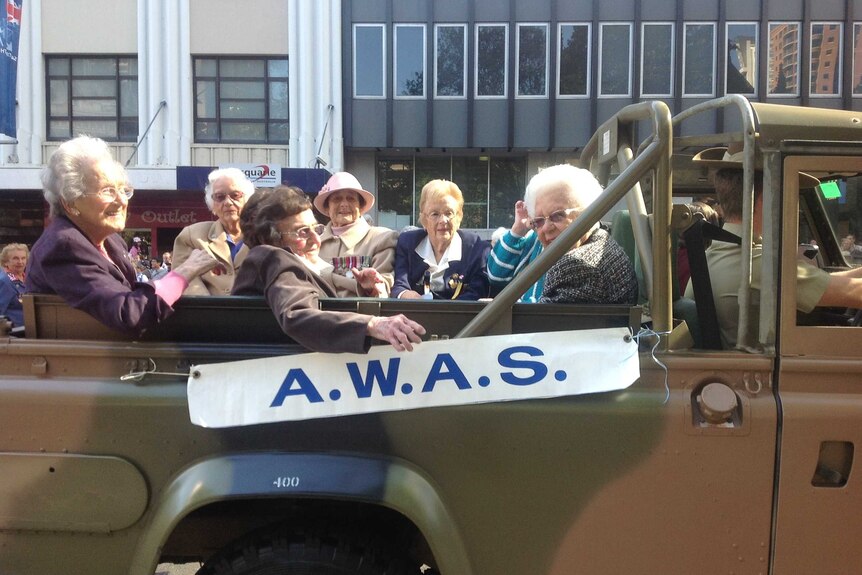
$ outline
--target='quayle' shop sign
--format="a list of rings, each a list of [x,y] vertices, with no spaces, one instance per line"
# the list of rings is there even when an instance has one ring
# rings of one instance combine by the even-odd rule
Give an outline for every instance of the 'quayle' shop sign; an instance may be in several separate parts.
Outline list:
[[[193,366],[187,383],[191,423],[206,427],[224,427],[433,407],[554,397],[619,390],[629,387],[639,376],[637,345],[624,327],[603,329],[496,336],[424,342],[415,347],[413,352],[397,352],[390,346],[375,346],[366,354],[332,354],[314,353]]]

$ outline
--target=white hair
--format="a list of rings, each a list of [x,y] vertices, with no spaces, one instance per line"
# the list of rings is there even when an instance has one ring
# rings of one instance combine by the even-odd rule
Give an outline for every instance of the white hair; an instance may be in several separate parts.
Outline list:
[[[212,210],[214,206],[212,198],[213,188],[215,182],[223,178],[231,179],[240,189],[244,194],[246,202],[255,191],[254,185],[240,169],[231,167],[232,168],[222,168],[214,170],[208,174],[208,181],[205,187],[205,200],[209,209]]]
[[[65,212],[61,203],[71,204],[86,192],[85,177],[93,165],[102,161],[113,162],[125,170],[122,165],[115,161],[108,146],[102,139],[83,135],[62,143],[51,155],[46,168],[42,173],[43,195],[50,208],[50,213],[52,217]]]
[[[563,190],[569,198],[573,207],[584,209],[594,202],[602,192],[602,187],[591,171],[566,164],[559,164],[542,169],[535,175],[531,179],[527,186],[524,199],[529,215],[535,218],[535,207],[538,196],[551,191]]]

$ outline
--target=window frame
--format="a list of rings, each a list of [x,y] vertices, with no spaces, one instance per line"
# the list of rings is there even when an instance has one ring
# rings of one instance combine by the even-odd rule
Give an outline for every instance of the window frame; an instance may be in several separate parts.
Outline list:
[[[716,54],[717,40],[717,26],[715,21],[692,21],[690,22],[684,22],[683,28],[682,65],[682,97],[691,98],[714,98],[716,95],[716,82],[717,60]],[[712,28],[712,48],[711,53],[712,57],[711,68],[711,92],[707,93],[690,93],[686,92],[686,58],[687,54],[686,31],[691,26],[708,26]]]
[[[632,98],[633,52],[633,22],[612,21],[599,23],[597,74],[597,90],[596,97],[600,99],[609,99]],[[602,89],[603,57],[602,43],[604,34],[604,27],[615,26],[626,27],[628,30],[628,54],[626,63],[627,67],[626,94],[603,94]]]
[[[671,21],[650,21],[641,23],[640,48],[640,86],[639,92],[641,97],[658,98],[666,98],[673,97],[676,66],[675,52],[676,48],[676,29],[675,22]],[[644,93],[644,79],[645,75],[644,68],[644,54],[645,28],[648,26],[657,26],[670,27],[670,66],[669,89],[668,93]]]
[[[549,92],[548,88],[549,84],[550,35],[549,24],[546,22],[518,22],[516,25],[515,68],[514,95],[515,99],[547,99]],[[545,37],[544,74],[543,90],[541,94],[520,94],[520,63],[521,43],[520,30],[528,27],[533,27],[543,29]]]
[[[427,26],[423,23],[397,23],[393,25],[393,66],[392,89],[392,96],[394,100],[422,100],[427,98],[428,89],[427,62],[427,51],[428,47],[427,38]],[[399,95],[398,90],[398,29],[419,28],[422,30],[422,95]]]
[[[434,99],[447,100],[467,100],[468,88],[467,67],[469,58],[468,47],[468,25],[465,23],[434,23]],[[438,50],[439,28],[460,28],[463,32],[463,50],[462,73],[462,95],[439,95],[439,75],[438,58],[439,54]]]
[[[45,54],[45,100],[46,104],[45,119],[45,141],[63,141],[85,132],[75,131],[75,122],[113,122],[116,129],[116,137],[90,133],[110,143],[136,143],[140,135],[140,105],[138,95],[139,84],[138,59],[137,54],[98,55],[94,54]],[[74,84],[76,80],[112,80],[115,87],[114,97],[98,96],[74,96]],[[117,107],[114,116],[91,116],[85,115],[75,116],[74,111],[74,102],[82,100],[112,100]],[[114,62],[115,74],[112,76],[74,75],[74,64],[75,60],[109,60]],[[57,80],[67,81],[65,92],[67,115],[59,116],[52,114],[51,83]],[[123,116],[122,82],[134,78],[135,86],[136,116]],[[51,61],[65,60],[68,67],[68,74],[61,76],[51,74]],[[69,134],[62,136],[52,136],[51,124],[55,121],[68,122]],[[132,75],[121,75],[120,60],[134,60],[136,73]],[[122,124],[133,122],[135,126],[135,135],[131,139],[123,138]]]
[[[378,100],[387,98],[386,83],[386,77],[388,72],[386,55],[387,45],[387,32],[386,25],[381,23],[353,23],[352,28],[352,95],[353,99],[365,99]],[[357,93],[357,30],[360,28],[378,28],[381,32],[381,51],[380,56],[381,66],[380,95],[361,95]]]
[[[289,110],[289,76],[270,76],[269,65],[271,61],[289,61],[288,55],[281,56],[269,55],[211,55],[193,54],[192,59],[193,114],[193,140],[195,144],[265,145],[288,145],[290,137],[289,130],[290,119]],[[225,81],[241,81],[252,82],[257,81],[263,83],[263,119],[248,119],[222,118],[222,105],[221,84]],[[278,122],[270,116],[270,86],[274,83],[288,83],[288,133],[285,139],[273,140],[270,136],[270,124]],[[250,77],[234,76],[223,76],[221,70],[223,61],[260,61],[263,65],[263,76],[255,80]],[[264,140],[242,140],[224,137],[224,124],[262,124],[264,128]],[[199,81],[212,81],[215,85],[215,117],[204,117],[199,115],[198,108],[197,86]],[[215,122],[219,136],[215,139],[198,139],[198,122]],[[216,66],[216,77],[198,75],[198,61],[213,60]],[[241,98],[228,98],[232,100],[244,100]],[[247,101],[257,100],[249,97]]]
[[[862,88],[857,92],[853,85],[854,76],[857,65],[862,66],[862,62],[857,62],[856,41],[857,43],[857,30],[859,30],[859,41],[862,42],[862,21],[853,21],[853,31],[851,36],[853,41],[853,47],[851,48],[853,56],[851,64],[853,70],[851,73],[851,97],[855,98],[862,97]],[[859,85],[862,86],[862,75],[860,75],[860,80]]]
[[[509,27],[508,23],[476,23],[474,29],[474,56],[473,60],[474,74],[474,85],[473,96],[475,100],[493,100],[506,99],[508,96],[509,82]],[[479,95],[479,58],[481,54],[479,50],[479,37],[480,28],[503,28],[504,32],[504,50],[503,73],[503,93],[491,95]]]
[[[765,96],[768,98],[798,98],[801,94],[801,73],[802,59],[800,56],[800,48],[802,40],[802,22],[798,21],[769,21],[767,34],[770,39],[767,48],[767,85],[765,89]],[[769,81],[769,73],[771,72],[773,44],[771,41],[772,27],[784,25],[796,25],[796,75],[797,81],[795,91],[787,94],[770,92]]]
[[[592,49],[592,22],[576,22],[561,22],[557,24],[556,47],[556,91],[555,96],[559,99],[589,99],[591,96],[591,91],[592,87],[591,83]],[[561,38],[563,26],[585,27],[587,31],[586,74],[585,94],[561,94],[561,74],[562,73],[561,56],[562,45]]]
[[[761,49],[760,42],[760,23],[756,21],[729,21],[725,23],[725,39],[729,42],[729,30],[731,26],[748,26],[753,25],[755,28],[755,53],[754,64],[757,68],[754,74],[753,92],[739,93],[742,95],[755,98],[759,96],[760,91],[759,82],[760,70],[759,68],[761,59],[760,54]],[[730,60],[728,55],[725,62],[724,87],[724,94],[728,94],[728,69],[730,65]]]
[[[841,98],[843,95],[843,76],[844,26],[842,21],[811,21],[809,27],[808,59],[809,63],[808,97],[817,99],[828,98]],[[812,84],[811,80],[814,76],[812,68],[814,60],[813,55],[814,29],[816,25],[826,26],[837,25],[838,29],[837,65],[834,69],[837,76],[837,91],[833,93],[823,94],[819,94],[812,92]]]

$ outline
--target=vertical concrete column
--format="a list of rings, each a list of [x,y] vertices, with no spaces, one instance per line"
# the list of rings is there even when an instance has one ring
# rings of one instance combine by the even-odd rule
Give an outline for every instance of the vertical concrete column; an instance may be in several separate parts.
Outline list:
[[[192,136],[192,111],[191,68],[189,42],[189,0],[166,2],[159,0],[138,0],[138,57],[139,139],[143,136],[151,121],[156,118],[138,150],[135,164],[141,166],[189,164]]]
[[[330,0],[311,2],[300,0],[289,0],[289,98],[290,132],[289,166],[297,168],[314,167],[319,153],[331,171],[343,170],[343,143],[341,91],[342,87],[341,36],[341,0]]]

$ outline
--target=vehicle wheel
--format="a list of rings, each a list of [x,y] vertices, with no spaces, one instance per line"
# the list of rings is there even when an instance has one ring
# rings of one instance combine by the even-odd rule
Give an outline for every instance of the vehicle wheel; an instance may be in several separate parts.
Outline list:
[[[197,575],[404,575],[408,573],[406,561],[399,559],[394,551],[384,552],[370,542],[361,542],[355,537],[324,535],[277,530],[256,534],[211,557],[199,571]]]

